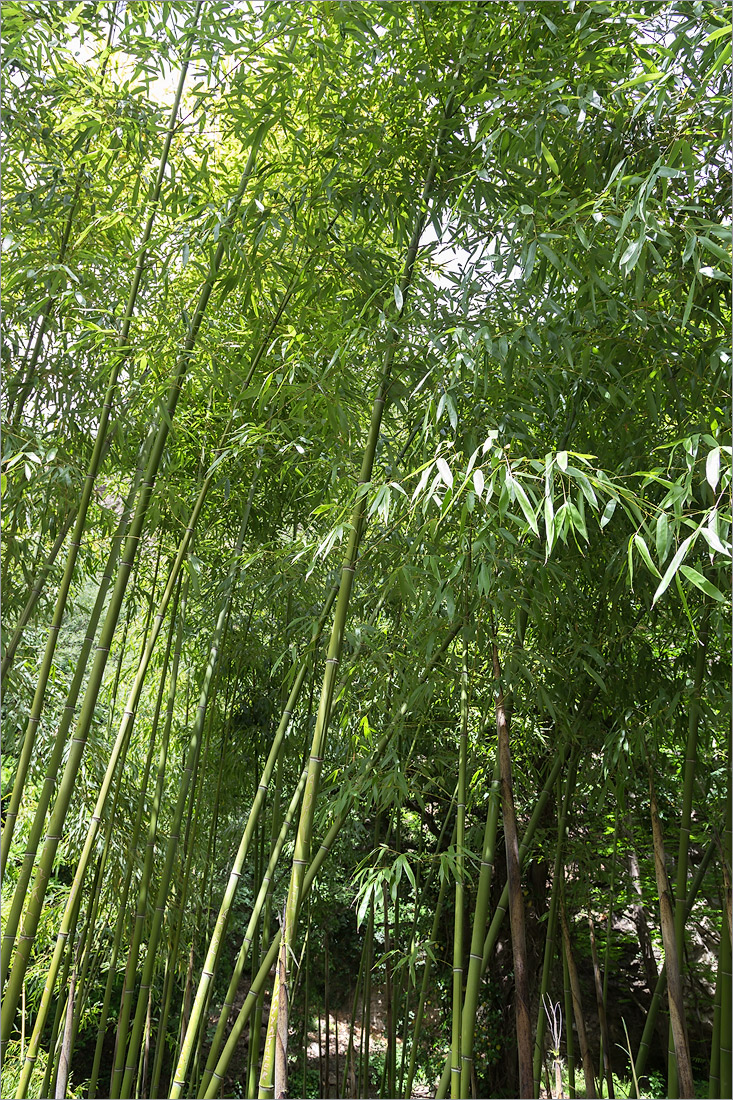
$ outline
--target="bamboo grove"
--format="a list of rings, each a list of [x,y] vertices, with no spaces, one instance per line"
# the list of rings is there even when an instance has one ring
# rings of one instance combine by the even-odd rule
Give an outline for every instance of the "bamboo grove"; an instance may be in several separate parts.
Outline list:
[[[2,863],[2,1095],[21,1097],[727,1096],[731,1087],[730,494],[730,8],[717,0],[413,0],[175,0],[3,0]]]

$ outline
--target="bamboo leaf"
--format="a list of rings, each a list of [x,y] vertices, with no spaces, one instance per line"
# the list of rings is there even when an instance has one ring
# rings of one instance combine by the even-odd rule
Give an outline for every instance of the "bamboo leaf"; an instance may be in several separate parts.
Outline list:
[[[443,457],[438,457],[436,463],[441,479],[450,490],[453,486],[453,476],[449,467],[448,464]]]
[[[680,565],[680,570],[686,578],[704,593],[719,602],[726,603],[726,598],[720,590],[705,577],[692,567],[684,565]]]
[[[657,577],[661,577],[661,574],[657,567],[654,563],[649,552],[648,548],[644,539],[640,534],[636,533],[633,537],[634,542],[642,558],[647,566]]]
[[[714,492],[717,487],[720,475],[720,448],[716,447],[709,452],[706,461],[706,478]]]
[[[668,587],[675,575],[697,533],[696,532],[683,540],[664,574],[660,583],[655,592],[652,603],[655,604]]]

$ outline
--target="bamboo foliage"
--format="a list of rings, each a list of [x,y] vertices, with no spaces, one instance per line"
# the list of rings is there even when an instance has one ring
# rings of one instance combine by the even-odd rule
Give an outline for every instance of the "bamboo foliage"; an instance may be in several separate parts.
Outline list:
[[[3,5],[4,214],[2,347],[3,645],[3,1095],[222,1096],[330,1095],[539,1095],[545,1046],[545,1004],[563,1002],[568,1077],[575,1095],[574,1023],[588,1091],[600,1064],[608,1086],[648,1068],[665,988],[672,1008],[668,1093],[697,1091],[688,1051],[710,1047],[709,1089],[730,1089],[730,796],[727,772],[731,457],[725,412],[729,332],[728,15],[717,2],[589,5],[336,3],[19,4]],[[632,984],[647,1014],[627,1039],[632,1068],[619,1044],[620,989]],[[700,941],[717,945],[715,1001],[698,950]],[[601,1049],[582,1015],[596,990]],[[661,929],[665,960],[658,976],[652,948]],[[677,856],[670,886],[664,848]]]

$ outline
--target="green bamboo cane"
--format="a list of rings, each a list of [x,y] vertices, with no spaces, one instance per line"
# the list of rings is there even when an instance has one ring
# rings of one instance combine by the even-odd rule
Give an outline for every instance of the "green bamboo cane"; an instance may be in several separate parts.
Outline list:
[[[677,955],[681,964],[684,956],[686,895],[692,809],[697,759],[697,747],[701,708],[700,700],[705,669],[706,648],[708,628],[707,615],[705,610],[697,646],[693,689],[689,704],[688,729],[683,776],[682,806],[680,820],[674,910],[674,920]],[[668,1091],[670,1097],[677,1097],[678,1082],[677,1065],[671,1021],[668,1031]]]
[[[154,619],[152,628],[131,689],[117,736],[88,828],[85,843],[76,868],[70,899],[81,889],[100,825],[106,800],[120,756],[130,736],[147,669],[186,553],[211,480],[211,474],[203,484],[186,529],[182,538]],[[36,884],[24,917],[22,932],[8,981],[2,1012],[3,1037],[6,1042],[12,1028],[20,990],[25,973],[57,847],[61,836],[61,830],[72,792],[67,778],[68,764],[64,774],[67,779],[67,790],[60,789],[36,878]],[[68,930],[64,927],[71,913],[68,901],[48,975],[37,1022],[42,1029],[45,1019],[44,998],[51,995],[64,949]],[[69,758],[70,762],[77,745],[73,745]],[[30,1062],[27,1072],[33,1071]],[[79,751],[76,762],[77,766],[80,758]],[[91,721],[90,712],[87,732]]]
[[[136,555],[155,481],[193,348],[225,254],[227,238],[236,218],[244,194],[255,165],[256,157],[266,127],[261,125],[255,136],[252,149],[237,192],[230,205],[218,246],[210,265],[209,274],[202,287],[169,388],[166,409],[158,427],[149,458],[141,492],[127,537],[125,548],[90,674],[70,753],[61,782],[42,859],[26,917],[31,932],[24,931],[20,946],[24,948],[20,969],[24,970],[27,963],[27,954],[34,935],[49,876],[49,867],[60,838],[78,769],[91,725],[98,695],[130,572]],[[17,1004],[15,991],[10,1002],[6,999],[1,1037],[4,1042],[11,1029]],[[259,358],[259,352],[249,372],[250,377]],[[207,483],[214,476],[210,473]]]
[[[347,1091],[347,1084],[349,1077],[349,1068],[353,1066],[354,1046],[354,1037],[359,993],[363,985],[365,965],[367,954],[367,943],[365,938],[360,954],[360,958],[354,994],[352,1001],[352,1008],[342,1081],[341,1092],[345,1098]]]
[[[309,868],[304,880],[304,893],[305,897],[348,816],[364,784],[368,780],[394,734],[394,723],[381,737],[377,745],[363,766],[341,810],[334,819]],[[239,1039],[254,1006],[249,1003],[249,998],[256,998],[277,954],[280,933],[278,932],[250,989],[248,999],[243,1006],[212,1075],[205,1093],[206,1097],[215,1095]],[[462,626],[460,621],[451,628],[436,654],[432,656],[415,689],[399,709],[397,719],[404,717],[413,698],[417,696],[424,682]],[[203,1096],[204,1088],[203,1084],[198,1096]],[[545,806],[542,802],[539,813]]]
[[[573,1010],[580,1049],[586,1097],[593,1098],[597,1097],[594,1069],[590,1046],[585,1026],[585,1021],[581,997],[581,988],[572,950],[572,943],[563,893],[561,893],[559,905],[559,915],[568,970]]]
[[[521,866],[519,854],[519,842],[514,802],[509,717],[504,698],[493,617],[490,612],[492,638],[491,649],[496,691],[497,748],[500,765],[500,781],[502,816],[507,864],[507,879],[512,950],[514,967],[515,1013],[519,1071],[519,1093],[522,1098],[533,1097],[531,1025],[529,1015],[529,1001],[524,904],[521,889]]]
[[[138,955],[147,913],[148,896],[151,882],[159,814],[162,801],[166,770],[169,737],[165,735],[161,739],[157,767],[156,782],[149,814],[147,838],[142,872],[138,890],[137,904],[133,924],[132,938],[129,945],[118,1024],[117,1051],[124,1051],[124,1041],[127,1033],[135,984]],[[176,607],[174,603],[171,613],[170,626],[157,695],[150,736],[145,771],[141,785],[141,799],[146,791],[156,733],[167,677],[167,668],[176,628]],[[165,734],[169,733],[170,727],[166,722]]]
[[[484,938],[490,899],[491,882],[493,873],[499,810],[499,763],[497,754],[495,762],[488,803],[484,833],[481,863],[473,921],[468,970],[462,1015],[460,1095],[468,1095],[473,1065],[473,1050],[477,1007],[480,988]]]
[[[679,955],[677,951],[674,914],[666,870],[663,833],[659,818],[655,787],[651,764],[648,759],[650,802],[650,812],[654,853],[654,860],[665,961],[667,965],[669,1011],[673,1033],[679,1090],[683,1097],[694,1097],[694,1084],[686,1025]]]
[[[117,773],[113,800],[106,827],[103,848],[96,867],[95,876],[91,891],[93,901],[88,923],[91,929],[85,949],[79,984],[79,994],[74,1023],[74,1038],[77,1032],[82,1007],[85,997],[87,976],[94,941],[97,931],[97,914],[103,890],[104,874],[111,846],[113,829],[115,824],[124,768],[124,761]],[[111,736],[116,711],[119,686],[126,646],[126,640],[133,613],[133,607],[130,603],[121,641],[109,707],[107,728],[108,736]],[[143,787],[147,782],[147,772],[145,772]]]
[[[171,1100],[175,1100],[182,1095],[196,1031],[199,1025],[208,991],[214,976],[225,931],[228,923],[235,892],[237,888],[254,830],[258,820],[273,770],[281,752],[297,701],[300,695],[310,662],[310,652],[302,658],[268,756],[231,871],[207,953],[178,1063],[171,1083]],[[339,589],[335,585],[330,588],[309,645],[309,651],[316,646]]]
[[[264,1008],[264,989],[259,995],[250,1030],[250,1043],[247,1090],[248,1097],[254,1097],[257,1084],[262,1016]],[[259,966],[261,941],[265,943],[270,933],[272,914],[272,900],[275,884],[274,875],[271,870],[262,915],[262,927],[257,926],[257,933],[254,939],[252,966],[255,973]],[[272,857],[277,841],[280,822],[280,807],[282,792],[282,769],[284,752],[280,752],[277,763],[275,790],[271,818],[271,831],[268,858]],[[263,827],[259,866],[261,870],[264,865],[264,849],[265,831]],[[280,851],[271,862],[273,870]],[[293,991],[289,990],[289,1000],[293,1000]]]
[[[172,825],[166,848],[166,856],[156,900],[152,927],[150,933],[124,1073],[119,1095],[124,1098],[128,1097],[132,1087],[138,1049],[140,1044],[146,1009],[147,994],[151,984],[159,937],[167,901],[170,883],[191,776],[197,764],[212,682],[218,662],[220,644],[229,608],[235,576],[241,567],[239,559],[248,523],[251,500],[250,496],[238,537],[235,552],[235,563],[229,574],[228,584],[211,643],[208,662],[203,682]]]
[[[638,1081],[644,1075],[648,1056],[652,1043],[658,1014],[667,982],[667,974],[666,961],[661,967],[646,1020],[636,1059],[634,1065],[634,1072]],[[703,857],[692,880],[687,898],[685,920],[689,918],[710,862],[716,850],[716,842],[713,838],[708,844]]]
[[[461,718],[459,749],[457,813],[456,824],[456,869],[452,977],[451,1095],[452,1100],[459,1100],[461,1089],[461,1014],[463,994],[463,949],[465,845],[466,787],[468,728],[468,639],[466,626],[463,633],[463,649],[460,704]]]
[[[558,817],[558,826],[551,896],[547,925],[539,998],[540,1000],[533,1061],[534,1091],[535,1097],[539,1097],[540,1079],[544,1053],[545,1017],[544,1006],[544,999],[549,990],[550,973],[555,952],[555,943],[560,887],[563,875],[563,860],[562,855],[569,807],[576,777],[571,758],[571,765],[568,769],[564,793]]]
[[[198,832],[200,814],[205,810],[209,824],[203,878],[198,894],[194,919],[194,928],[191,944],[191,958],[193,962],[195,938],[199,935],[203,909],[203,898],[209,883],[211,852],[211,846],[216,828],[216,801],[213,815],[209,814],[203,785],[197,793],[196,822],[196,832]],[[208,1018],[208,1009],[211,992],[210,987],[204,1006],[196,1040],[192,1070],[192,1078],[195,1083],[200,1074],[198,1070],[201,1045]],[[220,665],[216,677],[216,687],[209,708],[209,738],[212,732]],[[202,774],[207,775],[206,762],[209,754],[208,737]],[[229,618],[225,630],[225,639],[228,635]],[[181,1044],[185,1037],[181,1029]],[[209,926],[208,913],[205,928]],[[230,602],[229,614],[233,608]]]
[[[269,971],[277,958],[280,945],[281,931],[277,930],[269,948],[251,985],[246,998],[206,1087],[202,1084],[198,1094],[201,1099],[213,1100],[219,1090],[239,1039],[255,1006],[257,999],[269,976]],[[342,811],[335,819],[309,867],[303,881],[302,900],[306,898],[321,867],[325,861],[337,836],[348,815]]]
[[[426,955],[414,1025],[406,1082],[403,1095],[408,1099],[412,1094],[412,1086],[415,1072],[417,1055],[432,966],[432,949],[437,943],[439,925],[448,884],[448,876],[442,876],[429,939],[426,945]]]
[[[152,759],[153,740],[152,731],[146,763],[146,778],[144,786],[139,793],[137,810],[128,855],[124,882],[120,897],[113,941],[113,946],[98,1027],[92,1071],[88,1091],[90,1100],[96,1097],[96,1085],[100,1068],[107,1022],[119,951],[124,927],[128,896],[145,806],[144,792],[147,785],[147,777]],[[167,751],[175,703],[190,576],[186,575],[181,588],[180,609],[166,708],[166,714],[159,752],[160,756]]]
[[[271,897],[274,884],[274,871],[286,838],[302,796],[308,770],[304,768],[272,847],[267,867],[266,867],[233,971],[210,1048],[200,1088],[205,1089],[209,1083],[224,1036],[230,1013],[233,1006],[249,952],[253,942],[261,913],[266,902]]]
[[[710,1062],[709,1073],[708,1096],[709,1100],[717,1100],[722,1094],[720,1088],[721,1018],[723,943],[725,928],[722,926],[717,969]],[[723,926],[725,922],[725,915],[721,914]]]
[[[219,815],[220,799],[223,782],[223,769],[231,723],[227,721],[221,740],[220,757],[214,806],[212,816],[212,822],[207,845],[207,853],[204,868],[205,885],[208,885],[209,893],[204,929],[209,929],[211,922],[211,914],[214,879],[212,871],[216,857],[216,844]],[[192,1071],[192,1080],[198,1082],[201,1050],[205,1035],[213,987],[210,987],[205,1001],[198,1033],[198,1037]],[[229,715],[229,692],[232,684],[228,682],[224,710],[225,715]]]
[[[208,700],[203,762],[197,761],[189,786],[191,792],[183,851],[185,855],[185,878],[188,882],[194,857],[202,809],[205,799],[205,784],[197,785],[197,778],[199,770],[203,777],[207,776],[213,724],[219,686],[221,663],[217,662]],[[184,986],[181,1020],[185,1018],[186,1009],[195,952],[195,941],[201,917],[203,895],[206,891],[208,868],[208,852],[203,881],[197,896],[193,931],[189,947],[189,960],[187,976]],[[110,1088],[111,1098],[118,1095],[124,1069],[124,1052],[120,1053],[119,1043]],[[219,648],[221,652],[225,650],[227,641],[233,601],[230,596]],[[129,1009],[122,1027],[118,1022],[118,1033],[124,1037],[128,1035]],[[133,992],[137,968],[137,958],[136,954],[132,982]],[[250,507],[254,489],[254,482],[248,496],[248,508]],[[209,842],[212,836],[209,829]]]
[[[60,1024],[63,1017],[67,999],[63,994],[68,985],[68,975],[70,967],[70,955],[65,964],[61,992],[58,999],[52,1025],[45,1070],[41,1090],[41,1097],[50,1096],[55,1090],[53,1086],[55,1082],[62,1039],[60,1032]],[[72,939],[75,933],[81,899],[80,898],[74,913],[71,931]]]
[[[309,855],[315,807],[337,668],[340,660],[344,632],[366,509],[366,487],[370,481],[396,348],[396,339],[392,340],[385,355],[381,378],[372,410],[369,432],[362,463],[356,501],[351,518],[351,530],[342,572],[332,631],[309,762],[309,773],[296,840],[285,917],[287,946],[289,951],[295,936],[304,875]],[[419,202],[419,208],[399,285],[399,306],[396,319],[398,324],[403,316],[438,165],[437,150],[429,167]],[[441,128],[436,147],[439,151],[453,104],[452,94],[446,106],[445,121]],[[272,1016],[277,1014],[277,990],[278,978],[276,974],[270,1011]],[[269,1093],[272,1082],[261,1078],[261,1087]]]
[[[94,447],[87,471],[73,533],[50,627],[27,727],[15,776],[12,794],[0,845],[0,874],[5,869],[38,727],[56,645],[81,542],[86,530],[87,513],[100,463],[120,369],[128,354],[129,332],[147,255],[148,246],[156,214],[170,148],[176,128],[177,117],[193,46],[193,35],[203,0],[198,0],[188,44],[182,63],[181,72],[161,154],[157,176],[149,198],[150,212],[142,234],[136,266],[118,339],[114,350],[110,375],[102,405]]]
[[[97,627],[121,550],[123,539],[144,470],[141,463],[131,483],[117,527],[99,587],[64,708],[39,798],[2,936],[1,966],[1,982],[4,986],[7,976],[28,887],[33,871],[37,851],[43,832],[48,808],[55,789],[57,775],[63,758],[67,735],[74,717],[76,704],[83,681],[89,655],[93,645]]]
[[[604,970],[602,996],[603,1011],[607,1013],[608,997],[608,983],[611,961],[611,945],[613,926],[613,912],[616,889],[617,856],[620,812],[618,801],[618,793],[616,789],[616,816],[614,830],[611,877],[608,900],[608,912],[606,922],[606,940],[604,956]],[[601,1049],[599,1061],[604,1064],[603,1038],[601,1036]]]
[[[115,744],[88,829],[83,850],[78,862],[69,896],[65,907],[50,966],[48,970],[36,1021],[21,1075],[17,1095],[19,1099],[24,1096],[30,1080],[60,967],[70,938],[70,930],[83,888],[84,880],[101,823],[105,802],[119,761],[126,753],[142,688],[144,676],[179,570],[174,563],[140,662],[136,676],[130,691]],[[9,990],[13,988],[18,960],[23,941],[22,938],[8,984]],[[184,534],[183,545],[188,541]]]
[[[371,998],[373,959],[375,910],[373,895],[370,901],[369,914],[366,931],[367,953],[366,975],[362,1013],[362,1036],[364,1051],[363,1066],[361,1059],[361,1042],[360,1045],[360,1064],[359,1068],[361,1087],[358,1094],[369,1096],[369,1072],[371,1025]]]
[[[545,784],[536,804],[519,848],[519,865],[523,865],[548,800],[565,761],[569,748],[565,743],[558,752]],[[481,965],[481,976],[485,972],[496,942],[500,928],[507,910],[509,893],[507,884],[505,884],[489,928],[484,940]],[[450,1054],[446,1060],[436,1095],[437,1100],[445,1100],[450,1084]]]
[[[721,992],[720,1030],[720,1054],[719,1058],[720,1076],[720,1098],[731,1098],[733,1084],[731,1074],[731,1034],[732,1028],[731,1007],[731,941],[726,912],[722,912],[721,939],[719,968]]]
[[[80,969],[74,992],[75,1002],[71,1024],[71,1033],[68,1046],[68,1063],[70,1067],[82,1012],[86,998],[86,985],[94,941],[97,930],[97,915],[101,899],[103,878],[111,845],[112,835],[122,783],[122,767],[118,773],[115,785],[115,793],[105,832],[103,848],[97,863],[90,891],[90,903],[89,910],[80,942],[83,946]],[[124,644],[121,648],[118,674],[121,665],[124,648]],[[110,718],[112,718],[114,703],[110,709]],[[65,985],[62,979],[61,988]]]
[[[185,855],[185,877],[188,882],[195,863],[197,841],[206,799],[205,779],[207,775],[210,752],[212,723],[218,685],[220,665],[218,661],[209,693],[203,755],[197,759],[189,785],[189,799],[188,820],[183,851]],[[180,1048],[189,1015],[197,934],[201,915],[201,893],[197,889],[191,934],[188,944],[188,962],[182,997],[178,1043]],[[119,1095],[124,1062],[115,1064],[111,1094],[112,1099]],[[232,604],[230,600],[219,649],[225,651]],[[132,1063],[132,1057],[128,1051],[128,1062]],[[198,774],[202,776],[202,783],[198,783]],[[154,967],[151,973],[151,986],[154,972]]]
[[[568,962],[564,942],[561,946],[563,972],[563,981],[566,1045],[566,1056],[568,1075],[568,1089],[570,1098],[576,1098],[574,1038],[573,1033],[573,1009]]]
[[[163,996],[163,1004],[159,1026],[159,1036],[156,1048],[156,1062],[158,1059],[158,1046],[160,1050],[160,1067],[162,1067],[162,1059],[165,1048],[165,1040],[172,996],[174,972],[179,958],[183,927],[183,921],[192,876],[195,826],[194,817],[194,800],[190,798],[188,809],[183,845],[185,856],[180,894],[173,908],[172,933],[171,942],[166,958],[168,984]],[[190,784],[192,789],[196,787],[197,770],[195,770]]]

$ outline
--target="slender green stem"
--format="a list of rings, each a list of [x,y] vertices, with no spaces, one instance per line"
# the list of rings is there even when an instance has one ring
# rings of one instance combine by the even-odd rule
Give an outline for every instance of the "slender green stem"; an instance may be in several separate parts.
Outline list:
[[[534,1052],[533,1067],[535,1097],[539,1097],[540,1076],[543,1061],[545,1024],[544,998],[549,992],[550,973],[555,952],[555,940],[560,892],[560,886],[563,876],[563,848],[569,808],[575,781],[575,770],[572,765],[573,757],[568,771],[563,798],[558,817],[558,826],[552,887],[546,934],[541,981],[539,995],[540,1000]]]
[[[173,136],[176,130],[178,112],[193,46],[193,32],[197,24],[202,0],[197,1],[188,45],[182,64],[178,85],[167,128],[156,177],[149,196],[150,213],[143,231],[138,251],[138,257],[117,342],[113,352],[109,379],[102,404],[94,447],[85,478],[75,524],[58,593],[16,773],[0,847],[0,874],[4,872],[37,732],[54,654],[81,543],[86,530],[87,514],[100,464],[120,370],[129,352],[129,332],[148,253],[148,249]]]
[[[461,682],[460,724],[456,834],[456,872],[453,945],[451,1076],[451,1100],[459,1100],[461,1089],[461,1015],[463,993],[463,940],[464,906],[465,844],[465,831],[467,787],[468,715],[469,706],[468,697],[469,683],[467,626],[463,633],[463,652]]]
[[[205,672],[173,819],[167,842],[165,859],[155,903],[154,914],[141,981],[120,1094],[124,1099],[129,1096],[132,1087],[147,1005],[147,997],[151,984],[162,923],[167,903],[173,866],[177,851],[181,825],[186,804],[192,775],[197,768],[213,677],[217,667],[222,636],[229,609],[235,577],[241,568],[240,556],[249,518],[249,510],[246,510],[238,536],[234,562],[230,572],[221,608],[211,642],[207,667]]]

